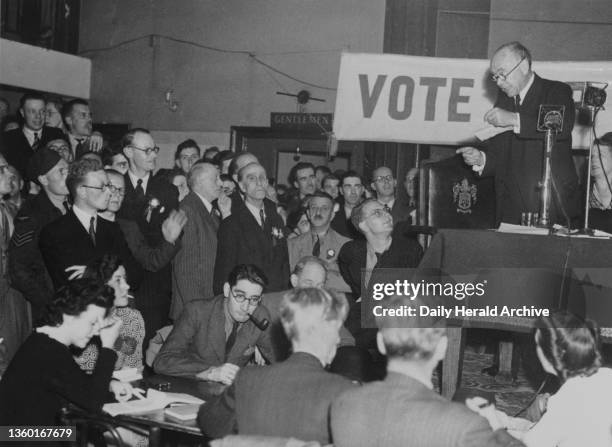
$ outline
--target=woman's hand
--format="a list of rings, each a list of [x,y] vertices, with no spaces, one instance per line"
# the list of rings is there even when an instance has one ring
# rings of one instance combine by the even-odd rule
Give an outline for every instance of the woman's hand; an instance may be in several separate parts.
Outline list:
[[[119,335],[120,330],[123,322],[119,319],[110,318],[100,321],[100,330],[99,335],[102,343],[102,347],[106,348],[113,349],[115,342]]]
[[[144,390],[132,386],[131,384],[118,381],[119,380],[111,380],[109,386],[109,390],[113,393],[116,400],[120,402],[124,402],[129,400],[134,396],[140,399],[144,399]]]
[[[481,397],[466,398],[466,406],[471,410],[477,413],[488,421],[493,431],[507,426],[506,421],[507,417],[504,413],[497,411],[495,405],[491,404],[485,399]]]

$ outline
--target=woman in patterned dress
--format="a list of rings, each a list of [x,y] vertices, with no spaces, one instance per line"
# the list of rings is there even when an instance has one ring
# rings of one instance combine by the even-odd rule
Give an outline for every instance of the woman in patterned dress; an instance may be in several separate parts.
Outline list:
[[[114,304],[110,316],[121,319],[123,324],[114,348],[118,356],[115,366],[115,370],[127,368],[137,368],[139,372],[143,370],[143,355],[142,348],[145,330],[143,317],[140,312],[130,306],[129,284],[127,282],[126,271],[120,260],[115,255],[106,255],[88,265],[83,275],[84,278],[93,278],[102,283],[109,285],[115,292]],[[98,349],[95,343],[90,343],[77,360],[83,369],[92,370],[97,359]]]

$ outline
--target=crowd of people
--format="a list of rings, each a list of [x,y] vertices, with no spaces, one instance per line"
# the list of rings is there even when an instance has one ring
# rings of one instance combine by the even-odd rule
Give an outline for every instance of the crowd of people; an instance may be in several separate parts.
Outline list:
[[[400,200],[396,175],[388,166],[376,166],[368,182],[357,171],[332,172],[326,167],[299,161],[291,170],[287,186],[273,180],[254,154],[200,148],[196,141],[186,140],[177,146],[172,169],[157,169],[159,149],[147,128],[133,128],[113,145],[93,129],[89,103],[77,99],[64,104],[28,92],[20,101],[21,126],[2,133],[0,164],[0,311],[0,425],[56,425],[60,407],[69,402],[97,412],[110,391],[121,401],[139,395],[140,390],[110,378],[114,370],[130,367],[145,370],[144,355],[155,373],[218,382],[228,387],[222,395],[203,404],[197,420],[205,433],[216,438],[232,433],[288,437],[352,447],[378,445],[553,446],[608,446],[610,401],[597,391],[610,386],[612,370],[602,367],[596,329],[572,316],[554,316],[544,321],[535,338],[543,369],[559,377],[563,387],[549,402],[549,412],[518,440],[506,431],[507,421],[491,405],[470,407],[447,401],[432,390],[431,375],[446,352],[446,330],[439,320],[408,326],[388,318],[377,320],[378,331],[361,323],[361,293],[376,268],[416,268],[424,251],[409,227],[415,223],[415,169],[408,170],[404,183],[409,201]],[[495,162],[468,147],[461,153],[476,169]],[[594,410],[579,414],[572,408],[577,399]],[[386,301],[385,306],[407,305],[400,297]]]

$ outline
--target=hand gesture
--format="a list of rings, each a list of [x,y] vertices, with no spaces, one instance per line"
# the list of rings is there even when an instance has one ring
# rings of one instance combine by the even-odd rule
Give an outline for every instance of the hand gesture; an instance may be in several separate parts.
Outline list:
[[[110,319],[101,320],[99,323],[100,327],[99,335],[102,343],[102,347],[113,349],[114,346],[119,334],[123,322],[119,319],[110,318]]]
[[[79,278],[81,278],[84,273],[86,266],[84,265],[72,265],[74,266],[67,267],[65,270],[66,273],[71,274],[68,278],[70,281]]]
[[[144,390],[134,387],[129,383],[121,382],[117,380],[112,380],[109,385],[109,391],[113,393],[115,398],[119,402],[124,402],[130,400],[134,396],[140,399],[144,399]]]
[[[224,219],[230,215],[231,215],[231,213],[232,199],[224,194],[221,194],[218,199],[218,207],[221,214],[221,218]]]
[[[507,111],[501,108],[495,107],[487,112],[484,116],[484,121],[494,126],[499,127],[513,127],[518,125],[516,113]]]
[[[227,385],[231,385],[233,382],[239,369],[238,366],[230,363],[226,363],[222,365],[217,367],[212,367],[207,370],[202,372],[197,375],[197,377],[202,379],[207,380],[224,383],[222,384]]]
[[[95,152],[100,152],[103,146],[103,138],[101,133],[94,130],[88,139],[88,146],[90,151]]]
[[[482,397],[466,398],[466,406],[471,410],[477,413],[488,421],[493,431],[506,427],[507,416],[504,414],[496,410],[495,406]]]
[[[479,149],[472,147],[463,147],[456,150],[456,153],[462,155],[464,161],[467,165],[472,166],[476,165],[477,166],[481,166],[485,163],[481,152]]]
[[[173,210],[166,219],[162,222],[162,232],[164,239],[168,242],[172,244],[177,240],[181,233],[188,219],[184,211],[180,210]]]

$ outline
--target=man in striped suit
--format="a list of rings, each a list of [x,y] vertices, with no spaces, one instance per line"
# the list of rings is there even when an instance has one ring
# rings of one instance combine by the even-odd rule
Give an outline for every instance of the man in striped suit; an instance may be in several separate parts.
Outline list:
[[[174,321],[178,319],[183,308],[187,302],[199,299],[210,299],[214,298],[213,289],[213,278],[217,246],[217,232],[220,220],[219,210],[211,204],[219,197],[222,185],[219,169],[209,162],[199,162],[192,167],[187,180],[191,191],[183,200],[180,205],[180,209],[184,211],[188,219],[184,229],[181,249],[177,254],[173,262],[172,285],[172,300],[170,316]]]

